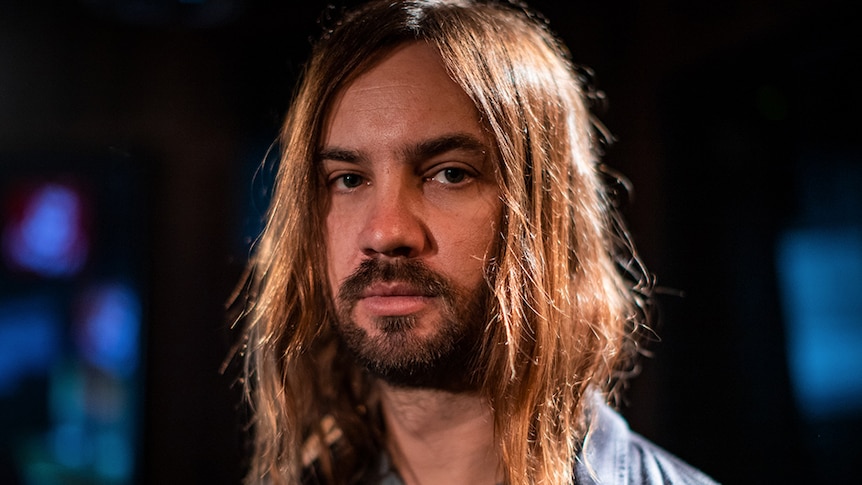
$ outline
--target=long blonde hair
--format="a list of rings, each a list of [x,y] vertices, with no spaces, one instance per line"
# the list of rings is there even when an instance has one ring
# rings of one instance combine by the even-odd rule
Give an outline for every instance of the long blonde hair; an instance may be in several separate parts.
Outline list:
[[[571,484],[574,459],[583,438],[585,394],[592,387],[610,395],[633,363],[651,281],[637,257],[605,187],[597,156],[598,136],[588,109],[585,89],[570,62],[568,53],[541,21],[521,7],[466,0],[375,1],[349,14],[316,44],[281,134],[281,160],[267,223],[250,264],[245,313],[244,382],[253,418],[254,448],[248,482],[299,483],[310,456],[315,457],[318,479],[328,483],[353,483],[370,473],[383,446],[383,436],[373,381],[347,358],[332,330],[331,294],[326,281],[322,184],[316,160],[323,120],[334,95],[389,50],[406,42],[421,41],[437,48],[451,76],[473,100],[499,151],[498,179],[504,210],[498,249],[486,264],[491,295],[479,362],[483,363],[480,389],[492,407],[508,484]],[[341,438],[336,445],[327,446],[333,421]]]

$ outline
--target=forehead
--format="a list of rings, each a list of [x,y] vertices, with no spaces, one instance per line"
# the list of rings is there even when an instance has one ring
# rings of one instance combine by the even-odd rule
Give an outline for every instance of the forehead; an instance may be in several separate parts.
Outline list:
[[[387,53],[338,91],[329,108],[322,133],[324,146],[374,140],[380,142],[399,138],[406,142],[411,137],[431,136],[456,129],[486,138],[479,121],[480,116],[473,102],[460,86],[451,79],[437,50],[421,41],[402,45]]]

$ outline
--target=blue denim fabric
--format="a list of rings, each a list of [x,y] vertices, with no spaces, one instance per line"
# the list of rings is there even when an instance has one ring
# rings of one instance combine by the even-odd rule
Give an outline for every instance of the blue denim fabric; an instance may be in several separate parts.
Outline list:
[[[631,431],[624,419],[607,405],[599,395],[595,392],[588,412],[589,428],[581,451],[576,458],[575,473],[577,485],[632,485],[636,484],[653,485],[664,484],[685,485],[708,485],[717,483],[706,475],[637,434]]]

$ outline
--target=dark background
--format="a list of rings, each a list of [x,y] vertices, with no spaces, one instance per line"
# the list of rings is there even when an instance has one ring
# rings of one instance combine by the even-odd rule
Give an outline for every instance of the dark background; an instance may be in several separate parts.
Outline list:
[[[709,2],[619,0],[603,2],[532,2],[571,48],[575,62],[592,67],[609,103],[598,113],[619,141],[607,150],[606,162],[630,177],[636,190],[626,210],[638,246],[663,290],[653,358],[643,361],[643,375],[632,383],[624,410],[633,428],[725,483],[848,483],[860,470],[860,411],[816,419],[798,409],[787,364],[787,307],[782,301],[776,243],[787,228],[824,224],[857,228],[862,220],[862,142],[859,137],[860,40],[850,2],[768,0]],[[141,174],[137,188],[148,195],[136,235],[146,251],[146,374],[141,466],[145,483],[238,483],[244,466],[243,421],[232,373],[219,374],[234,337],[225,318],[225,304],[240,274],[265,202],[265,183],[251,180],[285,113],[324,3],[138,0],[7,2],[0,7],[0,155],[51,153],[73,160],[87,153],[103,161],[118,156]]]

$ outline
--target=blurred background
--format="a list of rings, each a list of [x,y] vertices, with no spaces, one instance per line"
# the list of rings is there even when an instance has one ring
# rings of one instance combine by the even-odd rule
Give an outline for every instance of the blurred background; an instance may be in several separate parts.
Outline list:
[[[326,3],[222,0],[49,0],[4,2],[0,12],[0,484],[238,483],[245,465],[244,423],[235,368],[220,372],[236,336],[225,316],[225,305],[238,279],[265,208],[273,161],[258,170],[275,136]],[[606,163],[630,177],[635,189],[625,211],[640,249],[662,290],[656,340],[622,407],[633,428],[725,483],[852,483],[862,467],[862,275],[862,144],[859,124],[862,46],[850,2],[757,0],[721,2],[663,0],[532,1],[571,48],[574,60],[596,70],[596,84],[609,99],[598,112],[618,141],[607,149]]]

